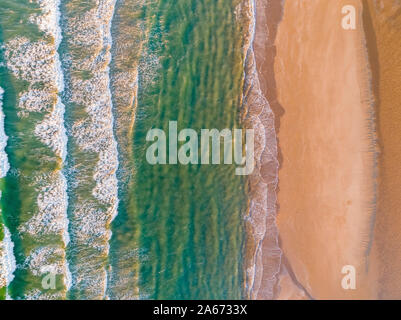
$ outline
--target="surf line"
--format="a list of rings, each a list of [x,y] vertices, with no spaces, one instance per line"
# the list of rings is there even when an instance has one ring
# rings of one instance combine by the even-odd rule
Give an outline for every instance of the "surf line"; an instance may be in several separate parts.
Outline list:
[[[65,165],[67,153],[67,144],[68,140],[66,132],[64,114],[65,116],[65,107],[61,100],[60,96],[63,92],[65,88],[64,75],[59,52],[59,48],[62,41],[62,32],[60,24],[61,15],[60,8],[61,2],[60,0],[56,0],[54,4],[53,13],[53,22],[55,26],[55,31],[53,35],[55,39],[56,52],[55,55],[55,61],[57,69],[57,84],[58,88],[57,105],[60,109],[61,143],[61,152],[60,157],[61,157],[63,166]],[[63,197],[65,205],[63,215],[64,223],[63,238],[64,246],[66,249],[70,241],[69,226],[70,222],[67,214],[68,206],[67,179],[61,169],[60,174],[60,178],[64,187],[63,188]],[[72,283],[72,277],[69,264],[67,257],[65,257],[64,275],[63,279],[67,292],[71,289]]]
[[[11,235],[8,229],[2,220],[2,213],[0,210],[0,224],[3,224],[3,233],[4,233],[2,241],[0,241],[0,288],[6,287],[6,298],[7,300],[11,299],[8,294],[8,287],[11,282],[14,278],[13,274],[16,269],[16,261],[13,250],[14,244],[11,239]],[[7,144],[8,137],[5,133],[4,126],[4,122],[5,116],[3,112],[2,107],[3,95],[4,91],[0,86],[0,179],[2,179],[6,176],[10,166],[5,148]],[[1,198],[1,190],[0,192],[0,200]]]
[[[109,102],[110,106],[110,110],[111,132],[110,132],[112,143],[112,148],[113,154],[115,158],[115,169],[112,174],[112,178],[115,182],[117,190],[115,190],[116,196],[116,201],[112,215],[110,223],[115,219],[118,214],[118,205],[119,201],[118,194],[118,181],[116,173],[120,164],[119,165],[118,144],[115,135],[114,131],[115,125],[115,121],[113,113],[114,105],[113,107],[111,84],[111,74],[110,76],[111,68],[111,61],[112,57],[111,54],[108,61],[106,78],[107,84],[107,95]],[[105,35],[109,44],[108,51],[109,55],[113,45],[113,41],[112,30],[113,19],[115,15],[116,7],[117,0],[113,0],[110,4],[112,13],[105,27]],[[110,275],[108,274],[112,272],[112,267],[109,260],[108,262],[108,267],[104,267],[105,277],[105,284],[103,294],[104,299],[109,299],[108,291]],[[110,249],[110,240],[112,236],[112,232],[109,226],[109,237],[108,252]]]
[[[254,246],[250,260],[250,265],[246,270],[246,295],[251,299],[258,298],[259,289],[263,289],[265,298],[274,298],[274,290],[281,268],[281,257],[282,253],[279,243],[276,221],[276,192],[278,181],[278,156],[277,138],[274,125],[275,119],[274,114],[260,86],[259,77],[254,49],[254,44],[256,40],[257,7],[264,8],[266,4],[266,0],[246,0],[247,16],[250,20],[248,31],[246,35],[245,58],[244,62],[245,72],[244,104],[247,111],[246,121],[255,129],[258,137],[264,136],[263,140],[258,140],[256,145],[260,146],[262,141],[262,150],[256,153],[257,157],[255,159],[259,172],[252,176],[253,194],[263,195],[263,197],[256,197],[251,195],[246,220],[250,227],[250,233]],[[260,170],[262,164],[269,162],[275,167],[267,177],[262,177]],[[258,263],[263,252],[268,252],[270,267],[265,269],[263,264]],[[263,242],[266,236],[272,237],[268,247],[264,246]],[[261,273],[268,278],[268,282],[262,283]],[[260,45],[266,46],[264,39]]]
[[[200,146],[199,151],[199,139],[198,134],[195,130],[187,128],[182,130],[178,133],[177,126],[177,121],[169,121],[168,144],[168,163],[167,162],[167,144],[166,133],[161,129],[150,129],[147,133],[146,140],[155,142],[147,148],[146,157],[149,164],[153,165],[158,164],[168,164],[174,165],[179,163],[183,165],[194,164],[199,164],[199,160],[202,165],[210,164],[210,149],[212,150],[211,155],[212,160],[211,164],[221,164],[221,139],[223,138],[224,142],[223,146],[224,150],[223,164],[233,164],[233,153],[235,165],[242,166],[235,169],[235,175],[248,175],[252,173],[254,169],[254,129],[245,129],[246,142],[245,140],[245,158],[243,155],[243,129],[237,129],[231,130],[226,128],[220,131],[217,129],[201,129]],[[178,148],[178,142],[186,142]],[[210,147],[210,138],[212,139]]]

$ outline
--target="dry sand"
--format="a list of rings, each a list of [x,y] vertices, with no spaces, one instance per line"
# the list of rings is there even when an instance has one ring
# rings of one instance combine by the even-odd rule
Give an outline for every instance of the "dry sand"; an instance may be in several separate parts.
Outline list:
[[[281,168],[279,173],[278,212],[278,223],[283,253],[283,265],[277,295],[278,299],[304,298],[327,299],[376,298],[377,266],[375,252],[371,250],[372,229],[375,211],[375,154],[374,109],[373,98],[370,88],[370,71],[362,18],[363,8],[360,0],[335,1],[319,0],[290,0],[285,2],[283,18],[279,26],[275,42],[277,54],[274,60],[274,88],[277,92],[277,102],[270,100],[276,107],[277,126],[281,158]],[[344,30],[341,25],[342,17],[341,8],[350,4],[356,7],[356,30]],[[344,290],[340,284],[344,275],[340,272],[345,264],[356,267],[356,290]]]

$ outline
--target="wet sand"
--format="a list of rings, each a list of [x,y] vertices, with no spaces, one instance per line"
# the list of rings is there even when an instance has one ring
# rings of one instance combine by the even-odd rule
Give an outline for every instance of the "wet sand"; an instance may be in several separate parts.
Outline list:
[[[275,285],[280,268],[281,260],[277,237],[277,228],[275,224],[276,209],[274,205],[276,193],[277,175],[277,168],[280,160],[279,155],[277,160],[276,150],[269,150],[274,147],[267,142],[267,149],[262,154],[260,160],[261,164],[250,178],[250,188],[252,195],[252,201],[258,202],[266,196],[268,204],[266,208],[259,213],[266,216],[265,220],[254,216],[253,223],[247,225],[249,236],[248,243],[254,244],[256,239],[261,238],[260,247],[252,247],[249,251],[254,259],[247,259],[247,269],[254,267],[254,277],[251,283],[250,299],[270,299],[274,297]],[[253,48],[261,93],[267,100],[274,114],[280,114],[281,108],[277,101],[276,88],[274,74],[274,62],[276,54],[276,49],[274,44],[278,25],[282,15],[282,8],[281,1],[271,0],[255,0],[256,17],[255,36]],[[271,138],[276,139],[269,135],[274,125],[277,133],[280,121],[274,121],[272,113],[271,115],[272,121],[264,121],[269,118],[264,114],[262,122],[266,130],[266,142]],[[266,232],[264,236],[260,236],[260,229]],[[264,227],[258,229],[257,225],[265,223]],[[264,206],[263,199],[259,205]],[[254,224],[257,226],[249,226]]]
[[[274,77],[274,82],[264,81],[268,97],[270,87],[274,93],[269,100],[276,114],[276,123],[280,152],[280,161],[277,221],[283,253],[281,273],[276,290],[276,299],[297,299],[301,298],[332,299],[375,298],[377,291],[377,267],[376,250],[371,250],[374,219],[376,211],[375,195],[376,153],[375,143],[374,100],[370,84],[371,74],[367,52],[362,18],[363,8],[360,0],[334,1],[311,0],[307,1],[292,0],[285,2],[283,17],[275,37],[275,49],[265,55],[270,58],[272,53],[277,52],[274,61],[274,76],[268,68],[259,71],[265,75],[264,79]],[[341,26],[342,17],[341,8],[351,3],[356,9],[356,30],[344,30]],[[342,269],[346,264],[356,267],[356,290],[344,290],[341,285]]]
[[[373,76],[373,87],[376,97],[380,153],[379,161],[378,198],[377,215],[374,233],[373,250],[378,253],[379,266],[378,283],[378,299],[401,299],[401,165],[401,145],[400,141],[401,131],[401,90],[400,86],[401,72],[401,3],[397,1],[383,1],[364,0],[365,11],[364,18]]]

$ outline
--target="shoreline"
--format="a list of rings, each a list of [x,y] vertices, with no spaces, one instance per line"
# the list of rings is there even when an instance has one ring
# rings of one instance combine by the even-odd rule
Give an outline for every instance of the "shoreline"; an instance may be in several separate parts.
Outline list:
[[[275,52],[274,39],[278,23],[281,17],[281,2],[266,0],[250,0],[249,4],[252,11],[250,18],[253,30],[246,60],[245,97],[246,112],[245,123],[256,130],[255,141],[255,171],[249,178],[249,200],[248,215],[246,219],[247,244],[245,261],[246,295],[252,299],[273,299],[275,295],[275,287],[282,262],[276,220],[277,210],[276,206],[277,186],[279,163],[279,151],[277,145],[277,124],[274,114],[274,110],[278,111],[279,107],[275,98],[275,92],[268,87],[275,86],[273,74]]]
[[[259,79],[261,92],[268,102],[274,116],[274,125],[275,137],[277,145],[276,155],[278,171],[280,169],[281,163],[281,152],[278,135],[280,127],[280,118],[284,112],[282,107],[277,99],[277,92],[274,68],[274,64],[276,57],[276,49],[275,42],[279,24],[283,15],[283,1],[261,0],[256,0],[256,22],[254,48],[257,71]],[[280,249],[280,235],[276,222],[278,211],[277,200],[277,196],[279,188],[279,181],[277,181],[273,192],[275,193],[274,197],[268,197],[268,201],[275,201],[270,206],[274,206],[274,217],[269,218],[274,220],[272,223],[274,227],[267,225],[267,231],[275,234],[278,242],[272,242],[270,238],[266,234],[262,244],[261,249],[264,262],[263,272],[261,277],[262,283],[270,280],[272,271],[269,264],[277,260],[276,255],[279,254],[278,269],[274,279],[271,297],[265,290],[260,290],[255,298],[259,300],[270,298],[275,298],[277,294],[277,290],[276,286],[283,263],[285,263],[285,256],[283,259],[283,253]]]

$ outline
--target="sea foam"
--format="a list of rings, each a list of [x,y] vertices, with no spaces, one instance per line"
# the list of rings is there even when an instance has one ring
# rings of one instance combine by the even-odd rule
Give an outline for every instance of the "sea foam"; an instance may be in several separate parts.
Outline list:
[[[0,244],[0,288],[4,287],[9,285],[14,278],[13,274],[16,268],[16,261],[13,252],[14,245],[11,239],[11,235],[7,227],[4,226],[4,237]]]
[[[4,90],[0,86],[0,178],[4,178],[10,168],[9,162],[8,161],[8,157],[5,151],[5,146],[6,148],[8,138],[6,134],[5,135],[4,124],[4,120],[5,116],[2,107]]]
[[[95,155],[98,160],[94,163],[86,163],[85,159],[75,158],[71,160],[72,165],[70,171],[74,173],[71,178],[71,184],[74,194],[76,189],[91,185],[91,193],[84,197],[76,196],[72,205],[71,220],[73,233],[71,246],[71,250],[79,246],[79,255],[92,255],[91,259],[72,269],[73,289],[85,291],[87,298],[104,298],[107,286],[107,273],[105,268],[104,259],[108,256],[111,233],[109,225],[117,215],[118,199],[118,189],[116,172],[119,165],[117,143],[114,137],[114,123],[112,99],[110,85],[110,70],[112,38],[111,33],[111,25],[115,7],[115,0],[97,1],[97,6],[70,16],[66,15],[66,24],[67,44],[70,50],[86,52],[81,56],[70,56],[67,52],[63,59],[63,63],[69,74],[67,89],[68,95],[68,101],[72,106],[81,108],[85,113],[73,119],[70,128],[74,148],[89,155]],[[84,169],[81,165],[82,160],[85,164]]]
[[[256,20],[256,5],[255,0],[247,0],[241,3],[245,18],[249,22],[245,40],[244,53],[245,78],[243,102],[244,106],[244,115],[243,120],[245,125],[255,129],[255,152],[254,157],[256,166],[253,174],[249,177],[250,187],[250,199],[248,215],[246,217],[246,223],[250,225],[251,233],[248,238],[255,242],[254,251],[250,253],[252,262],[247,262],[246,277],[246,290],[248,298],[255,299],[260,294],[265,298],[273,298],[273,290],[281,264],[281,252],[278,241],[278,230],[276,224],[276,190],[278,179],[277,140],[275,130],[274,115],[266,98],[261,90],[253,46],[255,40]]]
[[[113,67],[111,74],[111,85],[113,100],[115,136],[118,144],[119,167],[117,173],[119,192],[128,195],[132,193],[132,183],[135,173],[133,142],[132,137],[137,113],[139,81],[142,90],[154,82],[157,71],[161,66],[157,55],[150,52],[147,45],[150,33],[146,18],[134,19],[129,18],[134,14],[140,13],[144,7],[152,6],[151,1],[147,0],[127,0],[118,4],[115,14],[115,23],[113,23],[113,40],[112,53]],[[130,300],[139,298],[138,273],[139,257],[131,254],[135,249],[135,245],[130,241],[126,229],[116,226],[113,231],[120,240],[113,248],[113,243],[111,249],[110,263],[108,273],[108,285],[107,296],[111,299],[117,299]],[[128,205],[129,197],[122,197],[121,201],[125,202],[122,206]]]
[[[16,268],[16,263],[13,251],[14,245],[11,239],[11,235],[7,227],[3,226],[4,239],[0,242],[0,288],[6,286],[6,287],[10,284],[14,277],[13,274]],[[4,178],[6,175],[10,167],[8,160],[8,157],[5,151],[5,148],[7,144],[8,137],[5,133],[4,126],[4,118],[5,118],[2,107],[4,90],[0,86],[0,178]],[[0,193],[0,199],[1,197],[1,191]]]
[[[18,80],[26,80],[29,84],[25,91],[19,93],[18,110],[17,114],[21,117],[30,117],[32,113],[39,113],[43,114],[43,119],[36,124],[34,134],[44,145],[48,146],[63,163],[66,157],[66,150],[67,138],[64,126],[64,106],[59,96],[64,89],[64,83],[60,60],[57,50],[61,40],[61,31],[59,25],[60,14],[59,9],[59,1],[49,0],[36,0],[41,9],[40,13],[32,15],[29,19],[31,23],[36,23],[41,31],[51,37],[54,41],[37,40],[33,41],[24,36],[18,36],[5,43],[3,46],[6,65]],[[41,173],[33,178],[33,186],[37,193],[37,210],[29,221],[19,226],[20,235],[23,239],[27,235],[39,238],[51,235],[59,235],[64,245],[57,249],[63,253],[58,255],[59,262],[63,267],[64,280],[68,286],[68,279],[69,272],[64,249],[69,243],[67,208],[68,198],[66,180],[60,168],[52,172]],[[33,249],[29,256],[34,255],[37,249]],[[45,266],[47,262],[43,261],[38,262]],[[47,250],[42,246],[39,250]],[[27,267],[32,267],[28,263]]]

